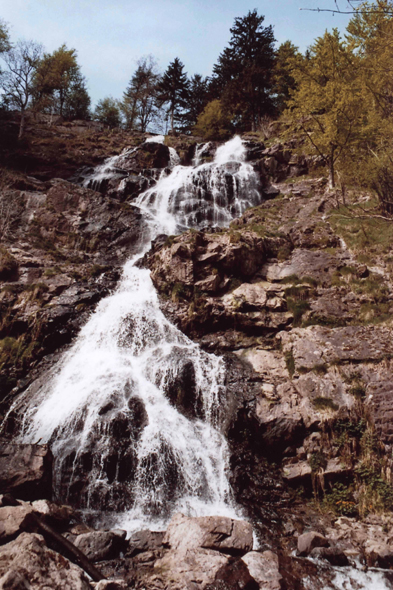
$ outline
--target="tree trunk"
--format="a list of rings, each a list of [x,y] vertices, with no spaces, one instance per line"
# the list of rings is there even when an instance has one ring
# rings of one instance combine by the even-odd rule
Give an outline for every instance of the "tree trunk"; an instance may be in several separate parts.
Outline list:
[[[19,130],[18,139],[20,141],[23,136],[25,128],[25,109],[21,109],[21,117]]]
[[[173,135],[174,133],[174,107],[172,107],[171,112],[171,129]]]
[[[330,188],[334,188],[335,186],[335,180],[334,161],[334,154],[332,153],[329,159],[329,186]]]

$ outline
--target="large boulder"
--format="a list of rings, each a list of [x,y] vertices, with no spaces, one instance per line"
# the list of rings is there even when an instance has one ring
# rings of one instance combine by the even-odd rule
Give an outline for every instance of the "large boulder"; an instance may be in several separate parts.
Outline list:
[[[242,561],[246,564],[250,574],[259,585],[260,590],[281,590],[281,583],[282,577],[279,570],[279,560],[277,555],[271,551],[267,551],[261,552],[251,551],[242,557]]]
[[[299,536],[297,544],[297,554],[302,557],[309,555],[314,548],[319,547],[329,547],[330,544],[328,539],[326,539],[323,535],[319,533],[314,531],[310,531]]]
[[[0,443],[0,488],[3,493],[11,493],[16,497],[25,500],[35,500],[45,498],[51,499],[52,493],[52,454],[47,445],[16,444],[4,441]]]
[[[125,549],[126,543],[125,544],[126,531],[118,530],[112,531],[96,531],[79,535],[74,541],[75,546],[83,552],[91,561],[96,562],[111,559],[118,557],[121,551]]]
[[[251,524],[244,521],[235,520],[230,518],[217,516],[199,517],[193,518],[185,516],[179,513],[174,516],[169,525],[162,544],[169,546],[173,550],[180,552],[185,552],[191,549],[211,549],[234,555],[243,555],[252,549],[253,543],[253,533]]]
[[[36,534],[22,533],[17,539],[5,545],[0,548],[0,590],[42,590],[46,588],[53,590],[63,590],[67,588],[74,590],[92,590],[88,580],[83,571],[59,554],[47,548],[43,536]]]

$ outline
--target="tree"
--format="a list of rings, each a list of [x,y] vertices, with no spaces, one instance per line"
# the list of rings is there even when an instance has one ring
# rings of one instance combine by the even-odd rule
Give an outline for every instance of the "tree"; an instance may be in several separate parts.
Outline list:
[[[158,87],[158,98],[159,104],[163,105],[167,104],[168,106],[167,112],[170,117],[171,125],[171,131],[174,132],[175,119],[180,122],[182,113],[187,103],[187,99],[189,90],[189,82],[186,74],[183,70],[185,65],[176,57],[173,62],[170,63],[161,80]]]
[[[213,78],[212,89],[219,96],[224,107],[228,112],[232,112],[239,122],[239,126],[245,129],[250,128],[255,131],[262,115],[267,114],[273,111],[272,89],[272,72],[274,64],[274,45],[275,41],[272,26],[263,27],[264,16],[258,15],[257,10],[252,10],[244,17],[235,19],[234,25],[230,30],[232,35],[228,47],[224,49],[213,69]]]
[[[9,33],[7,25],[1,18],[0,21],[0,54],[9,51],[11,48],[11,46],[9,38]]]
[[[111,128],[119,127],[121,123],[121,116],[119,102],[111,97],[106,97],[106,98],[99,100],[94,113],[94,119],[97,120]]]
[[[359,59],[341,39],[338,30],[334,29],[332,33],[326,32],[323,37],[318,38],[310,50],[309,59],[298,59],[293,68],[293,74],[297,87],[289,104],[288,114],[291,121],[290,134],[298,130],[306,139],[310,150],[322,157],[329,169],[329,180],[332,188],[335,184],[335,171],[338,161],[343,162],[347,157],[356,156],[356,146],[362,142],[365,125],[364,93],[357,73],[359,66]]]
[[[215,99],[207,104],[204,110],[199,116],[196,124],[193,130],[194,134],[202,136],[206,141],[227,139],[231,135],[232,131],[230,117],[223,110],[221,102],[217,99]]]
[[[123,100],[120,106],[125,118],[126,128],[130,129],[139,128],[142,133],[146,131],[149,125],[157,116],[158,106],[157,100],[158,86],[160,79],[160,75],[157,68],[157,62],[151,55],[141,58],[138,62],[138,66],[130,81],[129,85],[124,93]]]
[[[6,52],[3,58],[7,66],[8,70],[4,72],[0,81],[7,103],[12,107],[20,111],[21,116],[18,139],[21,139],[24,133],[25,121],[25,112],[31,101],[34,89],[34,77],[42,55],[42,46],[33,41],[19,41],[13,48]]]
[[[299,56],[298,48],[293,45],[289,40],[280,45],[276,53],[273,77],[273,91],[275,95],[275,103],[278,113],[282,113],[286,107],[291,95],[297,86],[293,74],[293,67],[296,62],[295,61]]]
[[[186,130],[190,130],[197,122],[199,116],[203,111],[207,104],[209,99],[209,91],[208,78],[203,78],[200,74],[196,74],[190,78],[185,107],[185,112],[183,116],[184,125]]]
[[[67,118],[88,118],[89,112],[90,99],[87,92],[85,79],[80,72],[80,68],[77,62],[77,54],[75,49],[68,49],[64,43],[60,48],[56,50],[51,54],[45,54],[39,65],[36,72],[34,81],[35,91],[35,105],[36,109],[58,114]]]

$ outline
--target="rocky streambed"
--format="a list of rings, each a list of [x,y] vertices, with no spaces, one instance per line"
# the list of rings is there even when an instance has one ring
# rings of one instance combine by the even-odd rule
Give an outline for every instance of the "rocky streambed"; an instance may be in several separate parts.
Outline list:
[[[340,195],[327,189],[322,173],[312,172],[315,162],[292,154],[291,145],[278,144],[268,148],[248,138],[248,160],[258,174],[261,203],[232,222],[229,228],[190,230],[178,236],[159,236],[138,266],[149,268],[164,314],[203,349],[223,356],[225,367],[225,412],[220,426],[229,443],[231,488],[245,519],[174,516],[165,533],[142,531],[126,539],[125,531],[96,531],[82,512],[53,503],[49,448],[16,444],[11,441],[19,415],[9,415],[3,433],[1,477],[3,497],[0,516],[2,547],[0,588],[89,587],[93,584],[69,559],[75,559],[42,528],[42,522],[72,541],[110,581],[97,582],[97,588],[325,588],[390,587],[389,569],[393,564],[393,504],[390,415],[393,409],[391,392],[392,372],[391,282],[389,257],[372,243],[362,253],[346,245],[338,212]],[[27,179],[29,191],[9,187],[2,193],[15,204],[2,240],[1,343],[3,414],[27,385],[45,373],[83,325],[99,300],[115,289],[124,261],[135,252],[146,228],[134,198],[143,190],[153,186],[170,161],[170,151],[151,141],[125,157],[122,173],[92,190],[68,181]],[[185,365],[165,393],[171,404],[192,421],[203,417],[195,395],[192,370]],[[193,150],[184,139],[181,158],[190,163]],[[214,145],[203,152],[208,162]],[[155,170],[143,168],[155,158]],[[81,182],[90,172],[83,171],[78,177]]]

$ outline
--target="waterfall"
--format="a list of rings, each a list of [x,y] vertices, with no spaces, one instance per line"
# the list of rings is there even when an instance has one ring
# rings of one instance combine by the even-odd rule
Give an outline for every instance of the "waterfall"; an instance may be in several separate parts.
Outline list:
[[[245,162],[245,149],[240,138],[236,137],[217,150],[214,162],[190,167],[175,165],[169,176],[165,170],[156,186],[140,195],[135,202],[148,219],[149,233],[138,254],[125,265],[121,282],[113,294],[102,300],[71,348],[45,378],[45,383],[32,384],[11,410],[24,416],[20,429],[20,441],[49,443],[55,458],[54,483],[57,496],[93,514],[106,513],[107,522],[131,530],[146,528],[163,528],[173,513],[179,511],[192,515],[237,515],[228,481],[228,445],[220,429],[222,409],[225,405],[225,368],[222,358],[203,351],[166,319],[161,310],[148,270],[139,268],[135,263],[150,248],[150,240],[163,233],[174,234],[187,227],[204,227],[208,225],[225,225],[249,206],[260,202],[257,180],[252,167]],[[187,399],[186,408],[182,412],[174,402],[180,394]],[[106,165],[109,176],[118,161],[112,158]],[[102,166],[95,170],[101,181],[104,175]]]

